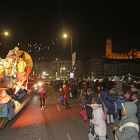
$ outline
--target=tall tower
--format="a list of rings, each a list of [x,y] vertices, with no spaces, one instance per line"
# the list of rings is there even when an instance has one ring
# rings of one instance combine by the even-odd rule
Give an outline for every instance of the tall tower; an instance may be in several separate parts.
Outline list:
[[[106,44],[106,57],[110,57],[112,52],[112,44],[111,39],[107,39]]]

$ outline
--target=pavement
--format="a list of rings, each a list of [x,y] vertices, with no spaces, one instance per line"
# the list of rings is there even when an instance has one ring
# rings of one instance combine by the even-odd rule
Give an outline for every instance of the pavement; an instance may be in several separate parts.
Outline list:
[[[48,98],[47,96],[45,104],[45,108],[42,112],[40,109],[39,102],[39,97],[37,93],[34,93],[34,96],[26,106],[10,121],[8,122],[3,130],[0,130],[0,140],[88,140],[88,134],[89,132],[88,119],[85,123],[79,113],[79,109],[81,109],[81,105],[82,101],[78,98],[70,101],[71,107],[70,111],[65,109],[66,108],[61,107],[60,102],[59,95],[59,91],[55,90],[55,92],[49,85],[47,88],[47,92]],[[113,125],[108,125],[110,126],[107,126],[108,131],[107,131],[109,138],[109,140],[114,140],[113,127]]]

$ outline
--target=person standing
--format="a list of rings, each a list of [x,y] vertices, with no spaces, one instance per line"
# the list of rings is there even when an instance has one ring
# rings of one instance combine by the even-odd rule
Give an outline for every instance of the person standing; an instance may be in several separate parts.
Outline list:
[[[116,131],[115,136],[115,140],[139,140],[138,135],[139,128],[138,124],[138,120],[136,116],[137,111],[137,107],[135,103],[133,102],[124,102],[126,103],[122,103],[122,108],[121,112],[123,117],[122,117],[120,122],[118,126],[113,126],[113,129]]]
[[[69,101],[70,97],[68,89],[69,88],[65,85],[63,89],[64,93],[65,106],[66,109],[70,109]]]
[[[40,104],[41,110],[44,110],[45,101],[46,95],[46,90],[44,86],[45,85],[43,85],[39,87],[38,92],[38,93],[40,97]]]
[[[63,108],[65,106],[64,101],[64,93],[62,89],[62,88],[59,89],[60,93],[60,97],[61,105]]]
[[[115,120],[119,114],[119,119],[117,120],[121,120],[122,114],[121,116],[122,105],[121,104],[125,102],[124,95],[123,97],[122,91],[119,91],[118,94],[119,94],[117,108],[117,112],[114,117]]]
[[[72,96],[75,97],[75,83],[72,83],[71,92],[72,90]]]
[[[137,111],[136,115],[138,119],[139,131],[138,136],[140,140],[140,94],[139,96],[138,92],[134,92],[132,97],[131,98],[136,105],[137,107]]]
[[[99,97],[97,96],[95,96],[92,100],[92,104],[86,104],[89,106],[93,109],[92,114],[92,119],[90,119],[90,123],[89,124],[91,127],[92,128],[94,124],[94,136],[92,133],[91,131],[88,135],[89,139],[90,140],[95,140],[95,139],[98,134],[99,140],[106,140],[106,124],[104,119],[103,118],[104,112],[102,103]]]
[[[110,90],[109,93],[109,94],[106,99],[107,101],[106,105],[107,105],[108,110],[107,115],[107,122],[108,126],[110,123],[110,119],[109,119],[111,116],[111,123],[114,123],[113,115],[115,114],[115,106],[114,102],[116,99],[115,91],[114,90]]]
[[[122,91],[122,81],[119,80],[119,78],[116,78],[116,92],[119,93],[117,92]]]
[[[75,93],[74,97],[77,98],[78,86],[76,82],[75,84]]]

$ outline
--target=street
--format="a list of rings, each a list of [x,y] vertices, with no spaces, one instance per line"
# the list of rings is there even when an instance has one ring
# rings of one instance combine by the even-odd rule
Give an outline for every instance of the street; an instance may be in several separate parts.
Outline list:
[[[0,130],[0,140],[88,140],[88,134],[89,130],[88,121],[87,119],[87,122],[83,122],[83,120],[79,112],[79,109],[81,109],[81,100],[77,99],[71,101],[71,109],[69,110],[64,109],[66,108],[61,107],[59,97],[59,91],[54,91],[52,87],[47,87],[47,94],[48,96],[46,102],[44,111],[40,111],[39,101],[39,97],[37,93],[36,92],[34,96],[28,104],[20,111],[18,115],[17,115],[9,122],[7,124],[3,130]],[[108,128],[108,135],[110,140],[111,140],[115,139],[112,133],[112,129],[113,125],[109,126],[107,126]]]

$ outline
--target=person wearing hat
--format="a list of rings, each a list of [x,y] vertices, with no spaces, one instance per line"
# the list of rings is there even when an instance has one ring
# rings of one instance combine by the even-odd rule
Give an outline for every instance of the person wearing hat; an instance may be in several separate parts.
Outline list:
[[[108,110],[107,115],[107,124],[110,124],[110,117],[111,119],[111,123],[115,122],[114,121],[113,116],[115,113],[115,106],[114,102],[116,99],[115,91],[113,90],[109,90],[109,94],[106,99],[107,101],[106,105],[107,105]]]

